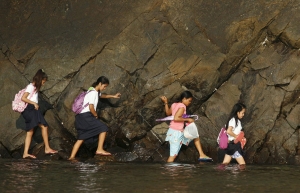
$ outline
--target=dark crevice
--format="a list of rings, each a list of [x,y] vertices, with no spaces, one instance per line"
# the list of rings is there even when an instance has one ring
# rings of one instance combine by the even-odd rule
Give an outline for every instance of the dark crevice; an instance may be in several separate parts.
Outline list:
[[[154,57],[158,50],[158,47],[153,54],[145,61],[144,66],[146,66]]]
[[[27,65],[27,64],[33,57],[37,52],[37,50],[33,52],[28,54],[29,55],[25,56],[27,57],[20,60],[16,60],[20,63],[24,63],[23,64]]]
[[[194,52],[194,51],[190,45],[185,41],[183,39],[180,35],[179,33],[172,24],[173,23],[169,22],[168,23],[172,28],[178,36],[179,38],[180,36],[180,38],[185,44],[186,45],[187,45],[189,49],[193,52]]]
[[[7,49],[4,53],[2,50],[1,50],[4,55],[7,59],[15,68],[28,82],[30,82],[29,78],[28,80],[26,76],[24,76],[23,72],[15,65],[18,65],[14,63],[14,61],[12,61],[11,57],[14,57],[12,52],[10,50],[8,46],[7,48],[7,45],[3,44],[4,45],[5,45]],[[25,63],[21,62],[26,65],[26,63],[33,57],[36,52],[32,53],[27,60],[20,60],[25,62],[27,62]],[[18,62],[18,64],[20,63],[16,58],[16,62]]]
[[[102,53],[102,52],[110,42],[106,42],[108,43],[104,44],[102,48],[94,55],[88,58],[87,61],[82,64],[78,69],[78,70],[75,71],[66,75],[64,78],[57,82],[48,89],[46,90],[49,90],[56,86],[57,85],[62,81],[66,80],[67,79],[73,79],[73,77],[74,77],[79,73],[81,69],[91,61],[95,59],[98,55]],[[55,105],[58,102],[61,96],[68,87],[68,85],[62,90],[54,103]],[[70,80],[69,84],[71,82]]]
[[[1,146],[5,149],[8,154],[12,157],[10,150],[1,142],[3,141],[0,141]],[[1,155],[0,153],[0,157],[1,159]]]
[[[234,67],[232,64],[232,67],[229,72],[227,76],[222,79],[222,81],[218,80],[219,84],[217,84],[214,90],[209,94],[205,97],[203,99],[199,104],[199,108],[200,108],[202,104],[209,100],[212,95],[225,83],[237,72],[244,61],[248,56],[256,47],[257,44],[258,46],[258,42],[260,38],[266,29],[266,27],[265,27],[263,28],[262,28],[256,37],[251,41],[249,41],[249,44],[253,44],[252,45],[248,52],[243,54],[240,58],[238,63]],[[219,68],[216,70],[219,71],[221,75],[221,73],[223,65],[228,65],[225,59],[221,64]],[[205,117],[209,118],[205,115],[204,113]],[[254,43],[251,43],[252,42]]]

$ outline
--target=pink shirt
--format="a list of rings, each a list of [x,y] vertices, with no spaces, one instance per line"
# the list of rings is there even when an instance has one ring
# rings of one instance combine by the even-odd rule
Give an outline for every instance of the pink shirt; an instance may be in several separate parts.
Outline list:
[[[172,129],[181,131],[185,130],[183,129],[184,127],[184,122],[178,121],[171,121],[169,127]],[[182,103],[174,103],[171,105],[172,115],[173,116],[175,116],[176,112],[181,108],[184,108],[184,114],[186,114],[186,106]]]

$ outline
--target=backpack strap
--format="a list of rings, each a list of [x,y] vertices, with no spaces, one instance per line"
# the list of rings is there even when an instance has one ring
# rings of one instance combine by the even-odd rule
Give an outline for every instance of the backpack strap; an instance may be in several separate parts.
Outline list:
[[[34,95],[32,94],[36,93],[36,89],[34,89],[34,91],[30,93],[29,94],[27,98],[30,100],[30,98]],[[25,92],[26,90],[29,85],[28,84],[25,88]]]
[[[83,104],[83,109],[87,107],[89,104],[89,102],[87,102],[84,106]],[[95,91],[93,90],[89,90],[85,92],[88,92],[85,94],[87,94],[91,91]],[[90,88],[89,87],[89,89],[90,89]]]

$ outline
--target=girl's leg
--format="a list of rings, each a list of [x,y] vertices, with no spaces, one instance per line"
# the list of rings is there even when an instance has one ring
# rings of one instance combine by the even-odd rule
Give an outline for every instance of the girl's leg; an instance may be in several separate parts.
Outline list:
[[[225,154],[223,162],[223,164],[229,164],[232,158],[230,155]]]
[[[45,149],[45,153],[48,154],[52,154],[57,153],[57,151],[50,148],[49,144],[48,135],[48,127],[41,124],[38,126],[41,128],[43,140],[44,140]]]
[[[175,141],[177,140],[173,141],[169,141],[170,147],[170,155],[167,160],[167,162],[174,162],[174,161],[176,158],[179,152],[182,145],[182,144],[179,140]]]
[[[76,154],[78,151],[84,140],[77,140],[73,147],[71,154],[71,157],[70,155],[69,160],[71,160],[75,158]]]
[[[111,155],[111,154],[103,149],[103,147],[106,135],[107,132],[103,132],[99,134],[98,146],[97,149],[96,154],[105,155]]]
[[[199,137],[194,139],[194,143],[196,147],[197,151],[198,150],[200,157],[201,158],[208,158],[208,156],[203,152],[202,147],[200,142],[200,138]]]
[[[170,163],[170,162],[174,162],[174,161],[176,157],[177,156],[169,156],[168,160],[166,161]]]
[[[29,158],[27,157],[35,159],[36,157],[33,155],[28,154],[29,149],[32,138],[33,133],[33,129],[32,129],[28,131],[27,131],[25,139],[24,149],[23,158]]]
[[[237,158],[236,157],[236,161],[237,161],[239,165],[245,165],[246,164],[243,157],[241,156]]]

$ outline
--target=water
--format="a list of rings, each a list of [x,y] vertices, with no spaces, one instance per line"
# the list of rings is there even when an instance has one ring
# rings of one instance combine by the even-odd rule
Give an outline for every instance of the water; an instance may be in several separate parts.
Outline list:
[[[76,161],[72,162],[68,161],[21,160],[0,159],[0,193],[13,193],[42,192],[40,193],[70,192],[74,193],[81,192],[149,192],[226,192],[234,193],[251,192],[300,192],[300,166],[286,165],[247,165],[246,170],[242,171],[237,168],[236,165],[232,165],[223,170],[217,169],[217,165],[209,163],[193,164],[184,164],[176,163],[172,164],[160,163],[127,163],[101,162],[93,159],[84,161]]]

